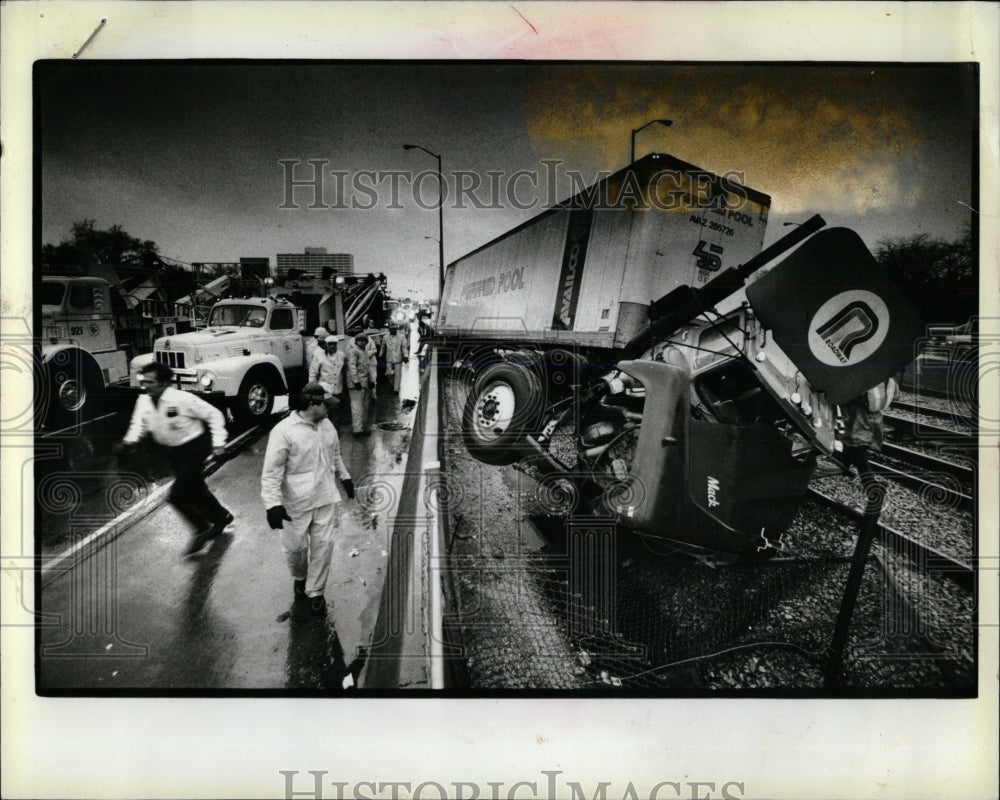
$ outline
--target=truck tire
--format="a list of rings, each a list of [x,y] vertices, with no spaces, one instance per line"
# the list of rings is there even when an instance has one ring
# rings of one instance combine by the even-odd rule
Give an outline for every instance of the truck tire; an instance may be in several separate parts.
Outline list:
[[[83,422],[93,409],[103,388],[103,380],[96,364],[90,357],[76,351],[62,351],[46,364],[46,395],[44,422],[48,428],[65,427]]]
[[[542,412],[542,392],[540,382],[536,375],[522,365],[501,363],[487,368],[474,382],[464,408],[462,420],[463,438],[469,453],[482,462],[497,465],[512,464],[530,452],[524,444],[524,436],[534,432]]]
[[[238,394],[231,402],[231,409],[235,420],[241,424],[254,425],[264,421],[271,413],[274,405],[276,378],[264,370],[255,369],[244,378]]]

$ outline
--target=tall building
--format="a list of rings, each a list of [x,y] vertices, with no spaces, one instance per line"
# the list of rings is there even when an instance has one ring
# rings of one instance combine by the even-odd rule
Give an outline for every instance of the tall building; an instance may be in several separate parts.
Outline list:
[[[334,277],[338,275],[347,276],[354,274],[353,255],[341,253],[327,253],[326,248],[318,247],[306,247],[303,253],[277,253],[277,277],[284,278],[288,276],[289,270],[299,270],[301,277],[309,277],[320,278],[324,277],[324,270],[328,270],[326,277]]]

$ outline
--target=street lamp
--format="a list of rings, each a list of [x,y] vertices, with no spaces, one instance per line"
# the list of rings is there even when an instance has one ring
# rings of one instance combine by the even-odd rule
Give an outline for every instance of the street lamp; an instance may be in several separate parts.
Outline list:
[[[631,131],[631,154],[630,163],[634,163],[635,159],[635,140],[637,133],[654,124],[660,124],[666,127],[670,127],[672,124],[672,120],[666,119],[654,119],[640,127]]]
[[[444,180],[442,170],[442,161],[441,156],[419,145],[407,144],[403,144],[403,150],[419,149],[431,156],[437,160],[437,173],[439,181],[439,236],[438,240],[439,248],[439,296],[443,292],[444,278],[443,224]]]

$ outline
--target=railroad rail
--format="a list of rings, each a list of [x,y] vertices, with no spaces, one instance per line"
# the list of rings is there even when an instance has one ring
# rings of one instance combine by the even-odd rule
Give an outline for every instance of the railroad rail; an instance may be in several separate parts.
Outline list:
[[[961,482],[962,486],[973,487],[975,482],[975,470],[973,466],[962,464],[925,453],[893,443],[884,442],[881,455],[890,458],[922,472],[948,475]],[[976,451],[972,451],[969,455],[971,461]]]
[[[973,511],[975,504],[974,498],[954,485],[948,485],[949,481],[947,476],[940,473],[921,473],[907,472],[886,463],[876,458],[870,458],[870,465],[874,473],[885,477],[895,482],[924,494],[928,492],[939,499],[949,507],[968,512]]]
[[[918,439],[936,441],[962,442],[972,446],[976,443],[976,439],[971,431],[965,431],[948,428],[918,419],[910,419],[893,414],[891,409],[884,414],[884,420],[894,434],[907,439]]]
[[[927,545],[883,523],[878,523],[878,535],[883,544],[896,552],[925,566],[927,570],[943,574],[967,591],[975,591],[975,571],[974,567],[937,549]],[[807,495],[816,501],[833,509],[858,522],[862,520],[864,512],[846,504],[810,486]]]
[[[929,405],[920,403],[918,397],[917,402],[900,399],[893,400],[889,414],[893,409],[930,417],[934,417],[952,420],[958,424],[974,429],[977,424],[977,420],[972,414],[961,411],[956,408],[946,410]]]

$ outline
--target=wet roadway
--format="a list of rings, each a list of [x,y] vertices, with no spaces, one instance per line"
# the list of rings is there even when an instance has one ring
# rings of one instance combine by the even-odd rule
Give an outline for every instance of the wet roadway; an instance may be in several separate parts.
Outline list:
[[[414,407],[382,388],[373,436],[354,437],[349,424],[339,424],[344,459],[358,488],[358,499],[342,502],[327,592],[327,615],[312,615],[304,602],[296,601],[277,533],[268,527],[258,492],[266,436],[236,455],[207,479],[210,488],[235,517],[234,532],[222,534],[196,556],[183,556],[190,537],[188,527],[166,503],[118,535],[82,549],[51,569],[42,579],[37,685],[39,693],[124,693],[277,691],[281,693],[326,694],[364,686],[365,657],[371,643],[387,568],[392,516],[400,495],[414,413]],[[405,397],[416,395],[416,359],[401,393]]]

